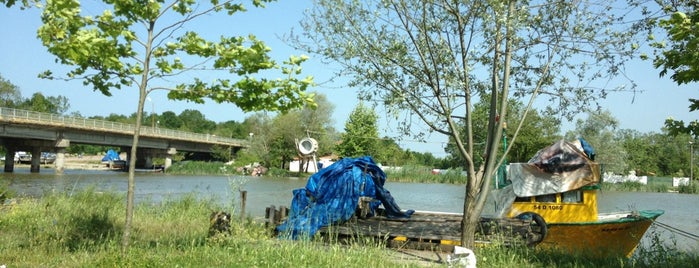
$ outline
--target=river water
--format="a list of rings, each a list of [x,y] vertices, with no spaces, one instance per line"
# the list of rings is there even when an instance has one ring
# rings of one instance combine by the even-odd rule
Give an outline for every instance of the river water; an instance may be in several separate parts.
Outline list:
[[[240,197],[239,190],[247,191],[246,214],[256,218],[263,218],[266,206],[290,206],[293,189],[304,188],[307,179],[236,176],[193,176],[156,173],[136,173],[135,196],[136,202],[160,202],[167,199],[174,199],[190,194],[194,194],[202,198],[212,198],[220,202],[221,206],[231,206],[240,209]],[[43,169],[41,173],[30,173],[28,169],[16,168],[13,173],[0,173],[0,180],[8,184],[17,194],[37,197],[48,191],[55,191],[71,193],[86,187],[94,187],[96,191],[111,191],[125,193],[127,186],[128,174],[123,172],[80,170],[66,170],[64,175],[55,175],[51,169]],[[699,204],[699,195],[670,193],[619,192],[603,191],[598,196],[599,212],[605,212],[652,209],[661,209],[666,212],[657,221],[692,234],[699,235],[699,214],[696,209]],[[391,194],[401,209],[452,212],[463,212],[464,185],[387,182],[384,186]],[[695,241],[662,229],[657,229],[666,242],[677,241],[678,248],[699,253],[699,244]],[[486,207],[486,213],[491,210],[492,204]]]

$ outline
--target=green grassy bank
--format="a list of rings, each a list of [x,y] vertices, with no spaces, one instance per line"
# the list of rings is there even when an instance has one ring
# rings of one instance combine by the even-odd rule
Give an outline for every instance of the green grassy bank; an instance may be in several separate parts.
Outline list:
[[[121,248],[125,202],[123,194],[96,192],[92,189],[86,189],[71,196],[61,193],[48,193],[41,199],[10,198],[5,200],[0,208],[0,265],[5,265],[9,268],[18,267],[426,267],[445,267],[444,259],[422,259],[384,247],[384,242],[357,240],[343,245],[318,241],[292,241],[273,238],[263,224],[233,215],[232,235],[207,238],[211,210],[228,209],[216,206],[212,200],[200,200],[190,197],[155,204],[148,202],[139,203],[135,210],[130,249],[123,254]],[[639,259],[591,259],[534,250],[524,247],[510,248],[497,245],[475,249],[479,267],[689,267],[699,263],[699,258],[659,244],[640,249]]]

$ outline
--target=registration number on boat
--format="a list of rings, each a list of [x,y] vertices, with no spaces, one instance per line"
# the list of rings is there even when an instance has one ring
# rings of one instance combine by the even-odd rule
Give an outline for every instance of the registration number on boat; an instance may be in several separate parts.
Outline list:
[[[534,205],[534,209],[545,210],[562,210],[563,206],[561,205]]]

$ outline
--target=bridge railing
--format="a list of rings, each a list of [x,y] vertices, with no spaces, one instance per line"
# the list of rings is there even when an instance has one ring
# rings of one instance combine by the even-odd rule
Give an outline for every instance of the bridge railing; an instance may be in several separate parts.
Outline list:
[[[31,111],[11,108],[0,107],[0,122],[4,121],[8,122],[17,121],[42,125],[59,126],[83,129],[106,131],[127,134],[134,134],[135,126],[131,124],[92,119]],[[243,139],[234,139],[208,134],[195,133],[156,127],[141,126],[140,135],[144,136],[186,140],[194,140],[241,146],[247,144],[247,141]]]

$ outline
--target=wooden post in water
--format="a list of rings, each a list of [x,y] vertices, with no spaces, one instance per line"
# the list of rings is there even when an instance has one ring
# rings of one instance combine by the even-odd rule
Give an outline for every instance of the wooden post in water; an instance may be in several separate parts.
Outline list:
[[[246,201],[247,191],[240,191],[241,197],[241,221],[244,221],[245,219],[245,213]]]

